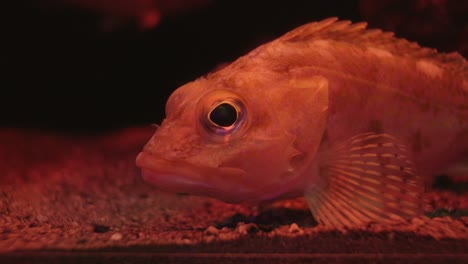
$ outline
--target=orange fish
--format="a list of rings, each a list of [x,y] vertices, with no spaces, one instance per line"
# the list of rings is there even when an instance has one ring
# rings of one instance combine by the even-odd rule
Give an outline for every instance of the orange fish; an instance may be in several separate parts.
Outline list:
[[[394,37],[392,33],[366,29],[366,23],[355,23],[330,19],[304,25],[287,33],[279,38],[259,47],[225,67],[178,88],[170,97],[166,106],[166,118],[136,159],[146,181],[168,191],[210,196],[229,202],[258,202],[304,195],[315,218],[322,224],[338,227],[342,226],[355,227],[372,221],[383,222],[391,218],[406,219],[421,215],[423,208],[424,176],[436,173],[463,159],[468,152],[468,63],[460,54],[441,54],[431,49]]]

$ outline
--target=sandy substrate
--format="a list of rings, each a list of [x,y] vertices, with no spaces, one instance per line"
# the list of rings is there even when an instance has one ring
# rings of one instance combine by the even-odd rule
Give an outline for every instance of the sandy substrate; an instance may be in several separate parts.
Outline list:
[[[447,262],[458,263],[468,262],[468,194],[459,182],[457,190],[432,190],[427,193],[428,206],[426,216],[406,221],[387,224],[371,224],[355,230],[336,230],[317,225],[302,198],[265,205],[234,205],[207,198],[166,193],[144,184],[134,163],[135,156],[152,134],[152,129],[136,128],[118,132],[92,136],[66,136],[40,132],[2,129],[0,136],[0,263],[27,263],[33,261],[40,263],[108,263],[148,263],[155,261],[202,263],[222,261],[228,263],[240,262],[245,263],[263,261],[271,263],[301,262],[305,260],[323,261],[323,263],[353,261],[357,263],[378,261],[393,263],[403,260],[409,263]]]

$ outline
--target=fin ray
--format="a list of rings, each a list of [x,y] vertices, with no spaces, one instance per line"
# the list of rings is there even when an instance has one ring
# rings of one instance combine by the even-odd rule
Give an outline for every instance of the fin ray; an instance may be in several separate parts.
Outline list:
[[[337,227],[345,226],[350,227],[362,225],[371,221],[384,222],[392,218],[412,218],[422,213],[422,194],[424,190],[421,179],[415,172],[414,164],[411,160],[404,145],[391,135],[386,134],[364,133],[351,138],[342,144],[334,147],[326,154],[320,170],[328,185],[322,189],[314,188],[305,192],[306,199],[312,212],[319,222]]]
[[[420,199],[416,196],[412,196],[411,193],[417,193],[417,190],[412,190],[414,189],[410,187],[412,186],[408,186],[407,191],[414,191],[412,192],[401,192],[397,185],[393,185],[387,182],[383,181],[381,183],[377,183],[377,184],[373,181],[369,181],[369,178],[360,179],[358,178],[354,181],[352,183],[350,179],[342,178],[342,180],[351,184],[355,184],[357,188],[363,190],[363,191],[372,192],[378,195],[379,194],[381,193],[377,191],[382,187],[382,183],[384,183],[388,189],[387,189],[385,193],[388,194],[401,197],[401,198],[405,198],[405,200],[418,200]],[[358,185],[359,180],[365,181],[367,183],[363,186]],[[353,174],[347,174],[347,176],[353,177]],[[345,173],[347,172],[343,172],[341,173]],[[336,183],[339,184],[341,183]]]
[[[345,42],[358,45],[370,46],[384,49],[393,53],[411,57],[415,59],[422,59],[431,58],[444,68],[451,72],[464,76],[468,71],[468,64],[461,54],[455,52],[449,53],[438,53],[436,49],[421,46],[415,42],[409,41],[405,39],[395,37],[393,32],[387,32],[380,29],[367,29],[367,22],[352,23],[348,20],[339,20],[335,16],[321,21],[309,23],[299,27],[285,34],[281,39],[287,42],[300,42],[313,41],[319,39],[326,39]]]
[[[342,209],[343,214],[347,216],[349,219],[353,221],[354,225],[358,225],[363,222],[370,220],[370,218],[364,214],[363,214],[356,208],[352,208],[352,204],[350,209],[345,207],[343,208]],[[337,201],[340,201],[344,200],[342,195],[339,191],[335,192],[330,195],[335,197],[331,197],[331,203],[333,203],[336,207],[340,207],[340,206]]]

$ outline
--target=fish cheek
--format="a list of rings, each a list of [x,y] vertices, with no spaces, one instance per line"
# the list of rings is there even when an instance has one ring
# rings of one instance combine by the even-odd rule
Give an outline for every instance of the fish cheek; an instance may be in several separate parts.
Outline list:
[[[264,142],[264,146],[253,148],[243,150],[233,157],[224,161],[220,165],[220,167],[229,167],[238,168],[246,171],[247,175],[245,184],[250,186],[252,188],[262,188],[266,185],[276,184],[277,183],[281,184],[287,174],[290,177],[292,171],[290,162],[294,156],[296,156],[300,153],[292,147],[291,140],[285,138],[282,140],[275,140]]]

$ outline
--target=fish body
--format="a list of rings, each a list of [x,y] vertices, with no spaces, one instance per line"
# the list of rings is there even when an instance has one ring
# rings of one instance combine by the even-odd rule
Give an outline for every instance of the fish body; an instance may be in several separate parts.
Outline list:
[[[261,46],[222,69],[182,86],[171,95],[166,106],[166,118],[137,158],[137,164],[141,169],[145,180],[166,190],[214,197],[229,202],[258,202],[304,195],[314,216],[323,224],[335,226],[357,226],[372,221],[384,221],[390,218],[410,218],[421,214],[423,205],[424,179],[463,159],[468,154],[468,65],[465,59],[456,53],[443,54],[396,37],[391,33],[366,29],[366,23],[355,24],[332,18],[302,26],[289,32],[277,39]]]

